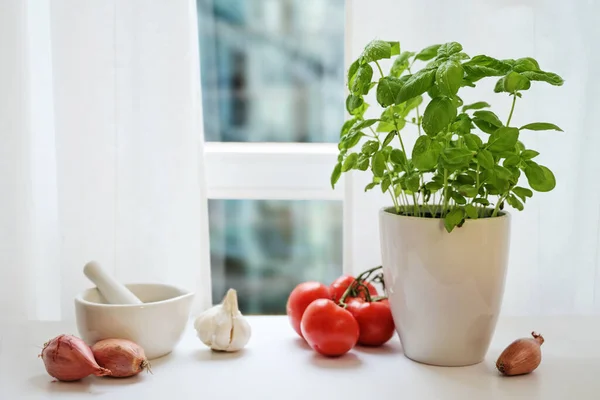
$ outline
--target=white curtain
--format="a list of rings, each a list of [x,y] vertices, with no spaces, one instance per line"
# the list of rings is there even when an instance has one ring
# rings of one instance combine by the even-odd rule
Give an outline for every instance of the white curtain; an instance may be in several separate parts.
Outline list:
[[[600,313],[600,176],[598,118],[600,110],[600,80],[597,75],[600,58],[598,50],[600,3],[595,1],[529,0],[469,0],[455,1],[433,0],[348,0],[347,28],[349,47],[348,62],[357,57],[366,43],[374,38],[399,41],[404,49],[416,51],[431,44],[455,41],[461,42],[469,55],[486,54],[500,58],[535,57],[543,68],[560,74],[565,80],[565,85],[559,88],[537,83],[518,102],[513,120],[517,125],[538,121],[553,122],[564,129],[565,133],[549,132],[523,133],[521,137],[526,145],[540,151],[539,161],[554,170],[557,180],[557,188],[549,193],[536,193],[522,212],[513,211],[513,221],[510,262],[502,313],[507,315],[586,313]],[[356,174],[353,184],[355,194],[352,199],[354,225],[361,228],[354,233],[353,242],[359,244],[352,255],[355,264],[361,266],[376,265],[379,261],[378,235],[376,213],[379,207],[390,202],[388,198],[373,192],[366,194],[361,191],[369,178],[367,174]],[[492,83],[472,91],[465,90],[464,101],[488,100],[499,115],[507,116],[510,104],[508,98],[492,93]]]
[[[73,319],[73,296],[91,285],[82,274],[82,266],[91,259],[97,260],[122,282],[161,282],[178,285],[197,291],[196,306],[199,310],[210,304],[210,279],[207,214],[203,172],[203,145],[196,13],[194,0],[154,1],[132,0],[3,0],[0,4],[0,261],[0,319]]]

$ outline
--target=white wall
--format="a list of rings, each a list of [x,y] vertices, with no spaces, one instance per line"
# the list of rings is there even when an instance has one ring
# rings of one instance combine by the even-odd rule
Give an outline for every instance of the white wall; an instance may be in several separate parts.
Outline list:
[[[375,38],[400,41],[402,49],[416,51],[431,44],[455,41],[462,43],[466,53],[472,56],[483,53],[500,58],[535,57],[543,68],[558,73],[565,79],[565,86],[558,88],[538,83],[518,101],[513,120],[516,125],[537,121],[553,122],[564,129],[565,133],[543,132],[522,133],[521,137],[526,145],[540,151],[539,162],[549,166],[557,177],[557,188],[549,193],[536,193],[523,212],[514,211],[510,262],[502,313],[511,315],[536,314],[588,313],[600,311],[600,253],[600,163],[596,161],[600,140],[595,118],[600,109],[600,81],[594,76],[600,57],[596,49],[600,31],[595,16],[600,15],[600,4],[593,2],[567,2],[556,0],[523,1],[477,0],[454,1],[432,0],[348,0],[347,31],[351,50],[346,62],[356,59],[366,43]],[[353,269],[358,271],[380,262],[376,213],[379,207],[392,201],[374,190],[365,195],[362,189],[370,180],[368,173],[359,173],[345,182],[353,184],[351,202],[353,230]],[[493,81],[461,95],[467,104],[472,100],[486,100],[492,103],[494,111],[504,119],[510,106],[508,97],[492,93]],[[375,98],[370,100],[372,116],[378,116]]]

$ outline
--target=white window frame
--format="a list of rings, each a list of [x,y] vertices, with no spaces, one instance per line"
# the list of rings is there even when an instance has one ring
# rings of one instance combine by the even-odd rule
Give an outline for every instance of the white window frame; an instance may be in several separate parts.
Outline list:
[[[206,191],[208,199],[253,199],[276,200],[342,200],[343,212],[343,273],[355,273],[365,269],[353,262],[357,258],[354,249],[359,248],[353,228],[357,214],[353,206],[357,194],[353,180],[353,173],[345,173],[333,189],[330,183],[331,172],[336,163],[339,150],[336,143],[246,143],[206,142],[204,146],[205,162]],[[349,67],[351,56],[350,48],[352,33],[350,22],[352,2],[347,0],[345,6],[345,48],[344,71]]]

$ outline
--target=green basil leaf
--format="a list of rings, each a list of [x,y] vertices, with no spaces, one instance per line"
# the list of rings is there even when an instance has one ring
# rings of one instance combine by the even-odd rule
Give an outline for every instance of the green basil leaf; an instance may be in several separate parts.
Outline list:
[[[374,140],[370,140],[366,142],[365,142],[362,147],[362,153],[367,155],[371,155],[375,153],[375,152],[379,150],[379,142]]]
[[[423,130],[430,136],[434,136],[449,125],[456,117],[457,110],[452,101],[446,97],[436,97],[429,103],[424,112],[422,123]]]
[[[412,155],[412,161],[415,167],[416,168],[421,171],[427,171],[433,169],[437,166],[438,160],[441,151],[441,147],[438,142],[434,142],[427,136],[423,135],[418,137],[413,148]]]
[[[505,180],[509,180],[512,176],[512,172],[507,168],[499,165],[494,165],[494,172],[498,178]]]
[[[475,198],[472,203],[481,204],[484,206],[489,206],[490,202],[487,199],[483,198]]]
[[[398,57],[396,57],[390,70],[390,75],[396,77],[400,77],[404,71],[408,68],[409,64],[409,59],[416,53],[406,51],[401,53]]]
[[[474,103],[467,105],[465,105],[462,109],[463,113],[464,112],[468,110],[478,110],[484,108],[488,108],[492,106],[486,102],[482,101],[479,102]]]
[[[438,50],[441,46],[440,44],[436,44],[425,48],[418,53],[415,57],[415,59],[425,61],[427,61],[436,57]]]
[[[521,161],[521,159],[520,157],[516,155],[513,155],[505,159],[503,163],[504,167],[513,167],[519,165]]]
[[[491,111],[483,110],[479,110],[481,111],[476,111],[473,113],[474,119],[474,121],[477,125],[477,122],[475,120],[480,121],[484,121],[493,126],[497,128],[501,127],[504,125],[503,124],[500,120],[496,114]]]
[[[390,161],[395,164],[402,165],[406,164],[406,156],[402,150],[397,149],[393,149],[390,154]]]
[[[482,147],[483,143],[480,137],[474,134],[468,133],[463,135],[463,136],[466,146],[470,149],[468,150],[477,151]]]
[[[441,154],[441,158],[442,164],[445,168],[452,170],[461,168],[467,166],[473,157],[473,152],[472,152],[466,148],[445,148]]]
[[[463,195],[471,198],[476,196],[478,191],[477,192],[477,188],[473,186],[464,185],[460,187],[459,188],[459,192]]]
[[[457,94],[462,82],[464,72],[460,62],[448,60],[439,66],[436,72],[436,85],[439,89],[441,93],[451,97]]]
[[[344,122],[340,132],[340,137],[341,137],[347,134],[352,126],[359,120],[357,118],[353,118]]]
[[[430,182],[429,182],[425,185],[426,189],[430,190],[430,191],[434,192],[443,188],[444,187],[443,183],[434,181]]]
[[[388,145],[392,140],[395,136],[396,135],[396,131],[391,131],[386,136],[382,144],[382,147],[384,147]]]
[[[493,157],[489,150],[483,149],[481,150],[480,150],[476,157],[477,160],[480,166],[485,169],[492,169],[495,164]]]
[[[365,46],[361,58],[363,62],[367,63],[378,60],[383,59],[387,59],[391,57],[392,53],[392,47],[389,42],[384,41],[380,40],[373,40]],[[399,43],[398,45],[398,51],[399,49]]]
[[[456,42],[449,42],[443,44],[438,48],[437,52],[437,56],[440,57],[444,57],[446,58],[456,53],[460,53],[463,49],[462,45]]]
[[[420,186],[420,176],[416,174],[414,175],[409,176],[406,182],[407,189],[411,191],[412,192],[416,192],[419,190]]]
[[[347,156],[342,165],[342,172],[345,172],[352,169],[355,166],[358,159],[358,154],[356,153],[352,153]]]
[[[383,107],[387,107],[394,104],[395,100],[397,97],[402,86],[402,83],[400,79],[392,76],[387,76],[380,79],[377,87],[376,96],[378,103]]]
[[[467,204],[464,209],[466,214],[468,218],[473,219],[477,219],[478,217],[478,215],[477,208],[471,204]]]
[[[510,93],[514,93],[518,91],[524,90],[528,90],[531,86],[530,80],[526,77],[517,72],[512,71],[504,77],[504,81],[503,83],[504,87],[504,91]]]
[[[373,125],[380,120],[376,119],[368,119],[359,122],[352,127],[351,130],[351,131],[360,130],[369,127]]]
[[[516,144],[518,140],[519,134],[518,128],[502,127],[497,129],[498,130],[491,134],[488,140],[487,147],[488,150],[493,153],[498,153],[508,151],[513,149]]]
[[[395,185],[394,189],[394,193],[396,197],[399,197],[403,190],[402,185]]]
[[[500,93],[505,91],[504,88],[505,77],[501,77],[496,83],[494,88],[494,92],[496,93]]]
[[[370,156],[365,154],[360,154],[360,155],[357,162],[355,166],[355,168],[361,171],[365,171],[369,168],[370,160]]]
[[[509,205],[518,210],[521,211],[524,209],[523,203],[512,194],[510,194],[510,195],[506,197],[506,201],[507,201]]]
[[[448,233],[452,232],[455,227],[462,223],[465,215],[463,209],[458,207],[453,209],[445,216],[444,221],[444,225]]]
[[[452,123],[450,127],[450,131],[455,133],[464,135],[469,134],[472,128],[472,122],[470,117],[466,113],[462,113],[457,116],[456,120]]]
[[[563,130],[559,127],[551,123],[541,122],[534,122],[536,123],[531,123],[523,126],[519,129],[522,130],[531,130],[535,131],[554,130],[563,132]]]
[[[400,54],[400,43],[397,41],[389,41],[388,43],[390,44],[391,50],[391,56]]]
[[[373,174],[377,177],[381,177],[384,175],[385,167],[385,157],[383,153],[382,152],[378,152],[373,155],[371,167]]]
[[[334,168],[331,175],[330,180],[332,188],[334,188],[341,175],[342,164],[341,163],[337,163]]]
[[[534,158],[540,154],[540,153],[534,150],[523,150],[520,155],[521,158],[525,160],[529,160]]]
[[[436,84],[434,83],[427,91],[429,97],[433,99],[433,98],[440,97],[442,94],[440,90]]]
[[[353,148],[360,140],[364,135],[362,132],[352,132],[343,137],[338,145],[339,150]]]
[[[362,106],[364,102],[363,98],[361,96],[357,96],[353,94],[351,94],[347,97],[346,102],[346,107],[347,111],[352,115],[354,111]]]
[[[373,71],[372,67],[368,64],[364,64],[359,66],[354,77],[353,82],[351,88],[351,92],[356,95],[366,94],[369,91],[372,77],[373,75]]]
[[[404,118],[406,118],[410,112],[421,104],[423,100],[423,96],[417,96],[408,100],[404,103],[403,104],[405,105],[403,111],[399,114]]]
[[[360,119],[362,119],[366,111],[369,107],[369,104],[365,102],[363,102],[363,104],[359,107],[354,109],[350,114]]]
[[[396,129],[395,125],[393,123],[385,121],[381,121],[377,126],[376,128],[376,132],[381,132],[385,133],[386,132],[390,132]]]
[[[524,171],[529,183],[531,188],[539,192],[547,192],[552,190],[556,185],[556,181],[554,176],[552,172],[545,166],[539,165],[532,161],[527,161]]]
[[[457,61],[461,62],[460,61],[469,59],[470,57],[466,54],[463,52],[459,52],[461,53],[457,53],[450,56],[450,60]]]
[[[475,185],[476,181],[472,176],[464,174],[460,174],[455,178],[455,182],[456,182],[462,185],[468,185],[470,186]]]
[[[520,74],[532,81],[541,81],[549,83],[555,86],[561,86],[565,81],[558,75],[554,73],[542,71],[525,71]]]
[[[511,70],[511,66],[504,62],[488,56],[483,55],[479,55],[474,57],[470,60],[462,64],[465,72],[473,83],[474,82],[485,77],[496,76],[501,76],[506,74]]]
[[[513,66],[514,71],[519,73],[529,71],[539,71],[540,69],[538,62],[534,59],[530,57],[524,57],[526,58],[521,58],[516,60]]]
[[[434,84],[436,72],[435,69],[421,70],[412,75],[409,75],[406,81],[400,90],[396,103],[402,103],[412,98],[420,95],[424,93]]]
[[[521,187],[514,187],[511,191],[525,202],[527,198],[531,198],[533,196],[533,192],[529,189]]]
[[[466,204],[467,202],[464,196],[463,196],[459,193],[455,191],[451,191],[450,195],[451,197],[457,204],[462,205]]]
[[[347,77],[348,87],[351,88],[357,71],[360,64],[359,60],[357,59],[351,64],[349,68]]]
[[[381,184],[381,189],[382,193],[385,193],[387,191],[391,184],[391,179],[389,175],[387,175],[382,179]]]
[[[367,192],[367,191],[372,189],[379,184],[375,182],[372,182],[365,186],[365,187],[364,191]]]

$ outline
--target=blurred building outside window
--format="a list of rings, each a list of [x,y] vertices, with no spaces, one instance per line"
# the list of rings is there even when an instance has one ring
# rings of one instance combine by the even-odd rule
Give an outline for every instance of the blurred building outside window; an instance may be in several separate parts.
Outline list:
[[[336,143],[344,115],[344,0],[197,0],[205,139],[209,142],[255,142]],[[228,287],[238,289],[241,311],[248,314],[284,314],[288,294],[298,282],[309,280],[331,281],[342,272],[342,202],[327,200],[286,200],[212,199],[209,204],[213,301],[219,303]]]

